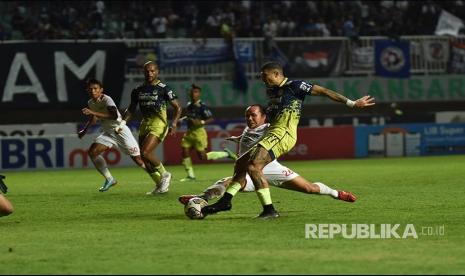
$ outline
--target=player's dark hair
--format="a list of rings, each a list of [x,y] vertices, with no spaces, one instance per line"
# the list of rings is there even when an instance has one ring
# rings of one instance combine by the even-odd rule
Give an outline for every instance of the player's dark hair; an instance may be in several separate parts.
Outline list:
[[[99,80],[95,79],[88,79],[86,82],[86,87],[89,87],[91,85],[97,85],[101,87],[103,87],[103,85]]]
[[[259,104],[253,104],[249,105],[247,109],[251,108],[252,107],[257,107],[262,114],[265,115],[266,115],[266,112],[263,106]]]
[[[201,87],[196,85],[197,84],[192,84],[191,87],[191,89],[199,89],[197,90],[201,91]]]
[[[281,64],[278,62],[274,61],[270,61],[265,63],[261,66],[261,71],[269,70],[273,70],[273,69],[277,70],[281,72],[283,72],[283,68]]]

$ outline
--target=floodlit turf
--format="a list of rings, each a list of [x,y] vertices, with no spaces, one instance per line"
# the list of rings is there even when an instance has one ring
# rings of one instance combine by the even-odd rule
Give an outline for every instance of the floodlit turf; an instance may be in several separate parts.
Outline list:
[[[184,215],[182,206],[177,201],[178,195],[198,192],[218,179],[231,174],[232,163],[195,166],[198,182],[178,182],[185,175],[181,166],[166,166],[174,174],[169,194],[154,197],[144,196],[152,187],[149,177],[137,168],[111,169],[119,184],[105,193],[97,192],[104,179],[94,170],[79,170],[6,173],[9,190],[8,197],[15,206],[15,214],[0,219],[0,274],[315,274],[465,274],[464,212],[465,156],[437,157],[291,162],[284,163],[310,180],[323,182],[332,187],[353,191],[359,199],[355,204],[334,200],[327,196],[309,195],[276,188],[272,188],[272,198],[281,218],[270,221],[259,221],[251,219],[262,210],[255,193],[240,194],[234,199],[232,211],[210,216],[203,220],[190,220]],[[340,235],[330,239],[305,239],[305,224],[331,224],[401,224],[401,230],[408,224],[413,224],[418,234],[418,239],[345,239]],[[444,235],[421,236],[422,227],[433,227],[444,226]]]

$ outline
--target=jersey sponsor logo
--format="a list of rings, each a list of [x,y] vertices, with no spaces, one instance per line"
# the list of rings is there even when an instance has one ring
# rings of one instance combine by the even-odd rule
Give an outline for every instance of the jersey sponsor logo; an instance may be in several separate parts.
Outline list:
[[[310,92],[310,91],[312,87],[311,85],[304,82],[302,82],[299,88],[302,90],[307,91],[305,92]]]

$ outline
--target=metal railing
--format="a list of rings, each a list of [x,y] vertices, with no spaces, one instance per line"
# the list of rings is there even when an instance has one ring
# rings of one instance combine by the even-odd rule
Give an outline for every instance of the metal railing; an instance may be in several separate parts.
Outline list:
[[[374,66],[362,68],[355,66],[354,62],[354,52],[363,50],[367,58],[374,58],[374,45],[376,40],[386,39],[388,37],[374,36],[361,37],[355,42],[346,37],[278,37],[274,39],[277,43],[283,42],[300,43],[307,43],[313,41],[341,41],[345,56],[345,66],[341,76],[366,75],[367,76],[374,75]],[[410,51],[411,73],[420,75],[431,74],[442,74],[447,73],[448,61],[431,61],[426,59],[424,51],[423,42],[428,41],[448,42],[450,40],[465,44],[465,36],[461,36],[453,38],[445,36],[404,36],[399,39],[410,41]],[[231,63],[219,63],[215,64],[187,65],[164,68],[161,72],[161,77],[166,81],[181,80],[195,81],[198,80],[226,80],[231,78]],[[193,38],[167,38],[165,39],[100,39],[90,40],[86,39],[78,40],[46,40],[41,42],[81,43],[124,42],[130,49],[148,53],[153,52],[157,43],[171,41],[191,43]],[[258,78],[260,71],[260,65],[265,61],[264,49],[265,39],[261,37],[259,38],[236,38],[237,41],[253,43],[255,56],[252,62],[243,64],[245,68],[246,75],[251,79]],[[126,60],[125,76],[127,80],[139,81],[143,80],[143,72],[141,67],[129,66],[131,57],[128,56]],[[1,44],[18,43],[29,43],[32,41],[24,41],[13,40],[11,41],[0,41]],[[221,38],[211,38],[207,41],[222,40]]]
[[[314,41],[341,41],[342,43],[345,55],[345,68],[341,76],[365,75],[369,76],[375,73],[374,66],[362,68],[356,66],[353,61],[355,51],[360,50],[364,50],[368,58],[374,58],[374,45],[376,40],[386,39],[386,37],[376,36],[372,37],[359,37],[356,43],[346,37],[279,37],[274,39],[277,43],[282,42],[289,42],[296,43]],[[447,73],[448,61],[430,61],[425,58],[425,50],[422,42],[429,41],[448,42],[451,38],[458,42],[465,43],[465,36],[453,38],[442,36],[404,36],[399,39],[410,41],[410,52],[411,74],[417,75],[432,74],[442,74]],[[230,77],[228,63],[221,63],[217,64],[191,65],[171,67],[164,69],[161,73],[163,78],[167,80],[224,80]],[[235,38],[240,42],[245,41],[252,42],[255,50],[255,57],[253,62],[244,64],[246,75],[251,79],[255,78],[259,75],[260,65],[264,60],[264,38]],[[132,40],[126,40],[128,47],[141,49],[148,48],[153,48],[157,42],[166,41],[174,41],[190,43],[193,39],[134,39]],[[142,69],[134,69],[126,72],[126,78],[132,80],[143,80],[143,74]]]

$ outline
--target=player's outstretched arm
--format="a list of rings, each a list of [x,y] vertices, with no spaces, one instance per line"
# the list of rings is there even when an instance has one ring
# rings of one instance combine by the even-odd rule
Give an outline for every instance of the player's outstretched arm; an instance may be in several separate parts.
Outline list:
[[[311,91],[312,95],[322,96],[326,96],[334,101],[344,103],[348,106],[351,107],[355,107],[362,108],[370,106],[375,105],[375,99],[372,97],[368,95],[364,96],[360,98],[355,101],[353,101],[342,95],[336,92],[326,88],[318,85],[314,85]]]
[[[96,117],[92,115],[91,115],[89,119],[86,123],[83,129],[82,129],[78,131],[78,135],[79,139],[80,139],[85,136],[87,132],[89,127],[94,124],[95,124],[96,121]]]
[[[375,105],[375,99],[372,97],[368,95],[366,95],[356,100],[354,104],[355,107],[362,108],[370,106]]]

